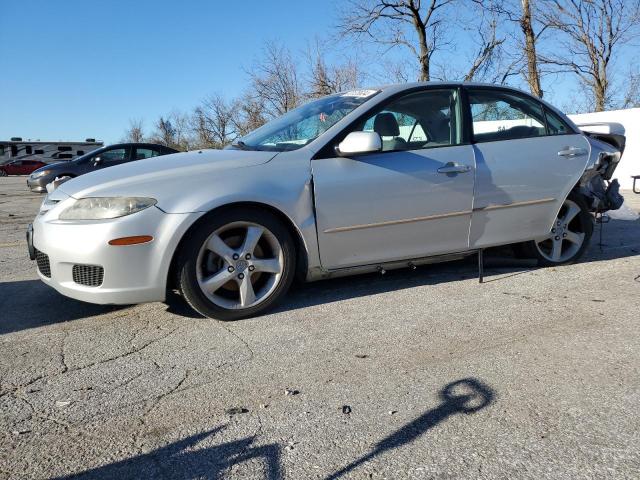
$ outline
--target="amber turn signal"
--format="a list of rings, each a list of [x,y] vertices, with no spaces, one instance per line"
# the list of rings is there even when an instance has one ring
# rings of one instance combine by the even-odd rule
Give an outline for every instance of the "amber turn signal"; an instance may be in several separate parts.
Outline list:
[[[144,235],[138,236],[124,237],[115,239],[108,241],[109,245],[118,246],[123,246],[141,244],[150,242],[153,240],[153,236]]]

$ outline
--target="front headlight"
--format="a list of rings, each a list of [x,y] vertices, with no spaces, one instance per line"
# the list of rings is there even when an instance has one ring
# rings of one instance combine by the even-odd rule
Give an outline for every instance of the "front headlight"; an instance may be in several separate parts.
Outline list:
[[[41,177],[50,173],[52,172],[48,170],[45,170],[41,171],[35,172],[31,174],[31,178],[33,178],[33,179]]]
[[[66,220],[96,220],[117,218],[138,212],[156,204],[156,200],[152,198],[136,197],[91,197],[78,200],[60,213],[59,219]]]

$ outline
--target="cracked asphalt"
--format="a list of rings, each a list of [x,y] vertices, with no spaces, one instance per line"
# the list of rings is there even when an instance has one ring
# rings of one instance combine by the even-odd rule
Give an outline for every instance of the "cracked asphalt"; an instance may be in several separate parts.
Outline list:
[[[125,307],[96,306],[67,299],[40,282],[25,250],[24,231],[36,212],[42,197],[27,191],[24,177],[0,178],[0,479],[73,478],[267,478],[271,479],[386,478],[412,479],[451,478],[630,478],[640,478],[640,328],[638,324],[640,284],[640,223],[615,220],[604,226],[604,246],[597,246],[597,231],[586,257],[576,265],[541,270],[511,259],[507,250],[488,254],[486,283],[479,285],[473,260],[393,272],[297,286],[280,308],[266,316],[227,324],[199,317],[174,297],[168,302]],[[635,209],[640,208],[640,197],[626,194]]]

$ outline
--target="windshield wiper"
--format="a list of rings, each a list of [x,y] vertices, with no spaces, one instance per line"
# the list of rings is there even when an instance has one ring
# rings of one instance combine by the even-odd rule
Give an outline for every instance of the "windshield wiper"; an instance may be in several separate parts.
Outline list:
[[[232,147],[237,148],[244,150],[248,150],[249,148],[243,141],[239,140],[234,143],[232,143]]]

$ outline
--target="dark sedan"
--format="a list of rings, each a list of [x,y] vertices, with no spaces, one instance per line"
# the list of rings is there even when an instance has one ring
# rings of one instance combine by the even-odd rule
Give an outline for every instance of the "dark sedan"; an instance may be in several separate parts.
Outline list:
[[[93,151],[71,161],[52,164],[47,165],[33,172],[28,179],[27,183],[30,189],[35,192],[46,192],[46,185],[50,183],[57,178],[71,178],[104,168],[132,161],[144,159],[168,154],[177,153],[177,150],[159,144],[137,143],[124,143],[107,146]]]

